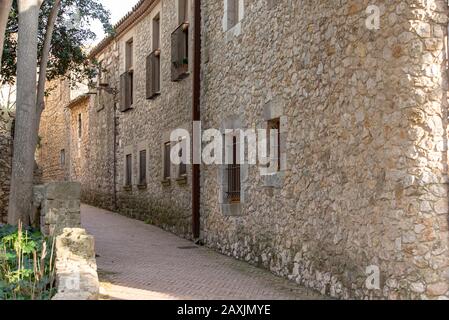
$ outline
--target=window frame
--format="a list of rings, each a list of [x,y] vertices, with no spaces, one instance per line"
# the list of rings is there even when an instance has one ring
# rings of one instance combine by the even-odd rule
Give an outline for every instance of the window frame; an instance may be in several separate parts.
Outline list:
[[[60,152],[60,166],[63,167],[66,165],[66,158],[65,149],[61,149]]]
[[[132,158],[132,153],[128,153],[130,154],[126,154],[125,159],[125,173],[124,186],[129,188],[132,187],[133,183],[132,164],[133,159]]]
[[[82,115],[80,112],[78,115],[78,139],[81,139],[82,137]]]
[[[171,151],[171,142],[165,142],[163,146],[163,181],[170,181],[171,179],[172,170],[171,167],[171,156],[170,158]]]
[[[271,156],[270,162],[267,166],[271,166],[271,163],[273,160],[277,162],[276,165],[276,173],[282,171],[281,164],[281,154],[282,156],[281,147],[281,118],[279,117],[267,121],[267,150],[272,157]],[[271,134],[273,130],[276,130],[276,153],[273,159],[273,155],[271,153]]]
[[[140,187],[145,186],[148,184],[148,177],[147,160],[148,154],[147,156],[147,151],[148,150],[144,149],[140,151],[139,152],[139,185]],[[143,154],[143,158],[142,160],[142,156]]]

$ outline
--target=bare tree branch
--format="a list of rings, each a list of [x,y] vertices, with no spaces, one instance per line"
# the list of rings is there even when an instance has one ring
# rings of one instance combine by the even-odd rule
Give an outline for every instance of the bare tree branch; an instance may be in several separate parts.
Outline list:
[[[12,2],[12,0],[0,0],[0,65],[1,67],[2,56],[4,44],[5,34],[6,29],[8,21],[9,14],[11,10]]]

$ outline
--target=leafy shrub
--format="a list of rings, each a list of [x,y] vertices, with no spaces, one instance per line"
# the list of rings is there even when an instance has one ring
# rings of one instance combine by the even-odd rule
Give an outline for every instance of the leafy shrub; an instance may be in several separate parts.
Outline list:
[[[0,226],[0,300],[49,300],[56,293],[54,286],[55,279],[54,260],[54,240],[45,238],[41,233],[30,228],[23,229],[20,223],[18,227],[8,226]]]

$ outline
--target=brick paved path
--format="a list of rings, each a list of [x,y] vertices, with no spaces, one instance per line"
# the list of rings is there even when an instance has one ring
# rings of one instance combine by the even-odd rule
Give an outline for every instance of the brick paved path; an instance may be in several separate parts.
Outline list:
[[[197,299],[214,299],[223,300],[236,299],[241,300],[262,299],[314,299],[322,297],[289,281],[277,277],[266,271],[217,253],[204,247],[192,249],[192,243],[153,226],[96,208],[82,205],[82,223],[89,233],[95,235],[98,267],[104,299],[144,300]]]

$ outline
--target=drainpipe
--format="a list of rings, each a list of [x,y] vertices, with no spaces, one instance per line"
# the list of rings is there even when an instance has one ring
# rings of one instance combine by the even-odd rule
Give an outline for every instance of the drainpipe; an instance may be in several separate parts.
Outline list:
[[[194,37],[193,44],[194,48],[193,65],[193,93],[192,116],[192,122],[201,120],[200,104],[201,84],[200,74],[201,68],[201,0],[194,0]],[[192,228],[193,238],[197,241],[200,237],[200,164],[192,164]],[[192,131],[193,129],[193,122],[192,124]]]
[[[117,107],[116,98],[117,94],[115,93],[114,92],[113,122],[113,175],[113,211],[117,213]]]

